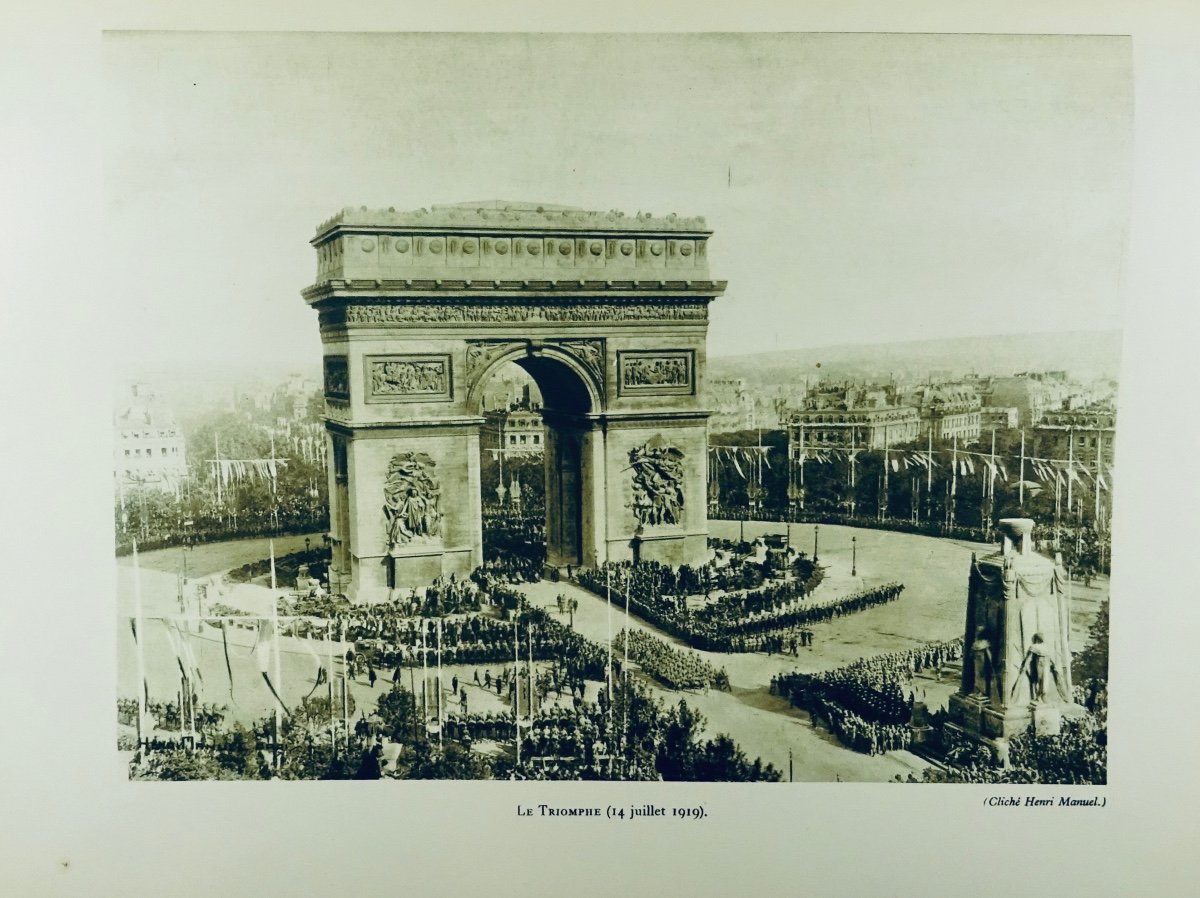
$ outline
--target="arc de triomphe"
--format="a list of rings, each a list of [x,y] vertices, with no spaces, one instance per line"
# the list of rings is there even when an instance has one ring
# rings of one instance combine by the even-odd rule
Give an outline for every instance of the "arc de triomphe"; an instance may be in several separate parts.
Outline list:
[[[590,565],[633,556],[676,564],[700,561],[707,553],[706,472],[708,411],[702,402],[708,305],[726,286],[709,278],[704,219],[638,216],[509,203],[472,203],[415,211],[346,209],[321,225],[312,243],[318,254],[317,280],[302,296],[318,311],[323,352],[334,564],[355,600],[385,600],[391,588],[424,585],[443,573],[464,576],[482,562],[479,455],[483,389],[496,368],[514,361],[535,379],[544,403],[547,549],[551,565]]]

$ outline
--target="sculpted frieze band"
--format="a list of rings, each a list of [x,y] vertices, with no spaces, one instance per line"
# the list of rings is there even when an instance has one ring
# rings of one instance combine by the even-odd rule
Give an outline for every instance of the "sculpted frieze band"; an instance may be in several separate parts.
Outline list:
[[[707,304],[703,302],[661,303],[621,303],[519,304],[379,303],[346,305],[344,313],[333,311],[322,313],[322,325],[370,325],[444,323],[604,322],[627,321],[707,321]]]

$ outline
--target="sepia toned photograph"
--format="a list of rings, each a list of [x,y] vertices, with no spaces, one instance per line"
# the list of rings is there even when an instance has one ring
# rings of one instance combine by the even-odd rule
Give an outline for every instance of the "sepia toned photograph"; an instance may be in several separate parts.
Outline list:
[[[116,650],[114,748],[130,781],[417,780],[1107,785],[1110,574],[1123,563],[1112,536],[1123,502],[1116,452],[1133,167],[1133,59],[1129,37],[1087,35],[751,33],[609,34],[108,32],[104,36],[104,207],[109,251],[122,278],[110,310],[123,336],[112,360],[112,509]]]

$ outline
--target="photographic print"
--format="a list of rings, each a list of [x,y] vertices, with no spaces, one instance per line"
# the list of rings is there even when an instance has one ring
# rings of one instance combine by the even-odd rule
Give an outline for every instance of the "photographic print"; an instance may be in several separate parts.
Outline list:
[[[550,34],[107,32],[105,202],[111,252],[123,276],[112,310],[122,332],[112,421],[117,653],[115,746],[132,780],[477,780],[1107,784],[1108,631],[1113,519],[1122,502],[1115,451],[1132,164],[1132,56],[1128,37],[949,34]]]

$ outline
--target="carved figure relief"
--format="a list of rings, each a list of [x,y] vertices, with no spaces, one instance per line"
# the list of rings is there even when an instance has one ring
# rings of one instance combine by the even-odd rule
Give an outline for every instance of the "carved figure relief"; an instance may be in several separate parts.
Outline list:
[[[436,463],[428,454],[421,452],[399,453],[391,459],[384,487],[384,516],[387,523],[387,536],[389,548],[394,548],[422,538],[430,538],[438,535],[441,517],[440,508],[440,485],[434,473]]]
[[[466,376],[468,384],[473,384],[476,378],[498,357],[509,352],[523,344],[516,341],[468,341],[466,349]]]
[[[388,355],[384,356],[369,356],[365,358],[366,402],[405,402],[446,400],[452,397],[452,381],[449,355]]]
[[[640,447],[633,448],[629,453],[630,467],[633,472],[633,511],[640,524],[647,526],[678,525],[682,522],[684,503],[683,479],[684,475],[682,450],[667,444],[657,436]]]
[[[605,350],[603,340],[570,340],[556,341],[558,345],[581,361],[592,375],[598,388],[602,393],[605,384],[604,369]]]
[[[327,397],[339,399],[349,399],[348,359],[344,356],[325,356],[324,361],[324,392]]]
[[[621,353],[619,357],[619,386],[622,393],[658,393],[679,394],[692,392],[694,359],[691,351],[672,351],[670,352],[646,353],[639,352]]]

